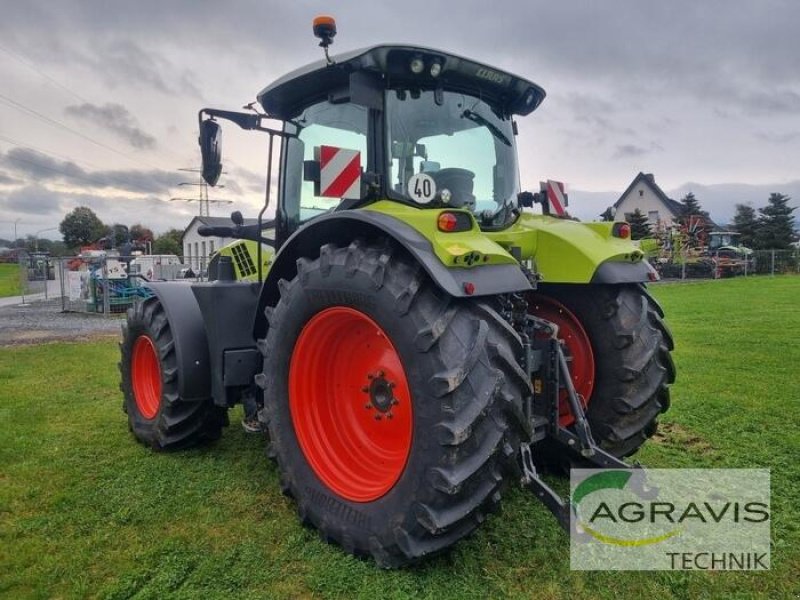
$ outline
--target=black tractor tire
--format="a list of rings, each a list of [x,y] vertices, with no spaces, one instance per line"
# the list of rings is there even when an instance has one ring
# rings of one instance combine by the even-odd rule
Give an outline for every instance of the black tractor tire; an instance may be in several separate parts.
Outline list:
[[[298,259],[298,275],[290,281],[281,280],[279,303],[267,309],[268,333],[260,345],[264,353],[264,373],[256,381],[263,386],[270,441],[269,454],[278,461],[283,491],[295,500],[301,521],[318,529],[322,538],[358,556],[371,556],[383,568],[402,566],[445,550],[475,530],[499,505],[505,473],[515,469],[523,397],[530,393],[530,382],[515,360],[521,348],[518,336],[489,304],[478,299],[454,299],[435,286],[422,268],[401,251],[391,247],[354,242],[348,247],[323,246],[318,259]],[[294,354],[300,353],[298,339],[312,318],[335,307],[354,309],[378,323],[396,350],[404,369],[413,410],[412,433],[407,459],[396,482],[379,497],[359,502],[345,497],[326,484],[301,447],[290,405],[290,371]],[[320,382],[319,402],[332,402],[334,383],[329,380]],[[356,409],[371,408],[361,398]],[[346,360],[331,364],[347,366]]]
[[[586,413],[595,441],[602,448],[618,458],[624,458],[634,454],[657,429],[657,418],[671,406],[669,385],[675,381],[675,368],[670,352],[674,349],[673,337],[665,323],[663,310],[642,284],[592,285],[541,285],[535,294],[555,299],[565,307],[578,319],[590,341],[595,364],[594,383]],[[544,455],[550,463],[558,455],[549,446]],[[574,466],[582,461],[569,460]]]
[[[181,397],[178,390],[178,369],[175,344],[166,312],[158,298],[152,297],[136,304],[127,311],[127,321],[123,326],[119,367],[121,374],[120,389],[124,395],[123,410],[128,416],[129,428],[138,441],[158,451],[183,449],[218,439],[221,435],[222,427],[228,424],[227,411],[214,405],[212,397],[196,400],[188,400]]]

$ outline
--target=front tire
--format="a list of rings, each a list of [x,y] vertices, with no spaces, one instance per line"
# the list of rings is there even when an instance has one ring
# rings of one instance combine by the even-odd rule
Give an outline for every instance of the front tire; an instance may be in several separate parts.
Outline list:
[[[356,555],[371,556],[383,567],[397,567],[442,551],[475,530],[499,505],[504,472],[512,465],[518,443],[514,423],[530,384],[514,359],[519,350],[519,337],[487,303],[450,298],[435,286],[420,267],[398,252],[354,242],[348,248],[323,247],[317,260],[298,260],[298,274],[291,282],[281,281],[279,304],[266,312],[270,327],[264,345],[264,389],[272,453],[278,461],[284,491],[295,498],[301,519],[319,530],[323,538]]]
[[[159,299],[152,297],[136,304],[128,310],[127,322],[123,327],[120,368],[121,378],[120,388],[124,395],[123,410],[127,413],[130,430],[139,441],[156,450],[176,450],[218,439],[227,420],[227,411],[214,405],[212,398],[188,400],[179,396],[175,342],[166,313]]]

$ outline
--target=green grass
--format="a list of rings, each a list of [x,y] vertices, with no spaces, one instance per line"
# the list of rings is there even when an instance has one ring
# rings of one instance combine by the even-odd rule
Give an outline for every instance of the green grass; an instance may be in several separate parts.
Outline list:
[[[772,570],[765,573],[642,572],[570,572],[568,539],[542,505],[517,488],[507,494],[502,512],[449,554],[412,569],[385,572],[320,541],[315,533],[299,525],[292,503],[279,493],[276,467],[264,458],[259,438],[246,435],[234,425],[214,447],[173,454],[155,454],[134,442],[127,430],[117,386],[116,345],[113,341],[0,349],[0,595],[10,598],[231,598],[235,597],[478,598],[639,598],[796,597],[800,591],[800,537],[796,504],[800,495],[800,367],[800,277],[742,279],[656,286],[653,290],[664,306],[677,341],[678,380],[673,389],[673,408],[664,419],[663,435],[648,445],[638,458],[652,467],[772,467],[773,544]],[[231,421],[242,418],[237,408]]]
[[[0,298],[19,295],[21,294],[19,265],[15,264],[0,264]]]

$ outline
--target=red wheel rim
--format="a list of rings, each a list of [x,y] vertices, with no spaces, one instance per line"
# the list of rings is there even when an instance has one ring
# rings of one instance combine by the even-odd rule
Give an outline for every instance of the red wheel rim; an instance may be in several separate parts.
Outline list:
[[[595,380],[595,365],[593,353],[589,337],[577,317],[562,304],[555,300],[545,296],[533,295],[529,304],[529,311],[533,314],[556,324],[559,329],[558,338],[564,341],[572,379],[576,391],[583,399],[584,406],[588,405],[593,391]],[[574,422],[574,417],[569,407],[567,390],[561,390],[559,397],[559,421],[562,426],[568,426]]]
[[[411,449],[413,416],[409,387],[400,357],[385,332],[368,316],[352,308],[332,307],[319,312],[303,328],[294,348],[289,372],[289,402],[292,422],[301,448],[313,471],[326,486],[345,499],[356,502],[370,502],[382,497],[395,485],[403,472]]]
[[[131,372],[132,385],[135,402],[138,410],[145,419],[153,419],[159,411],[162,388],[160,364],[155,346],[150,336],[142,335],[136,339],[133,349]]]

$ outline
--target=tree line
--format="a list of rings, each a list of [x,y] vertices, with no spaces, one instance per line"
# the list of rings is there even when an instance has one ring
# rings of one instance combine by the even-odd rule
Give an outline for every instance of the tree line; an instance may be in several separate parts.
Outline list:
[[[789,206],[790,196],[778,193],[771,193],[765,206],[756,209],[747,204],[736,204],[736,212],[729,229],[740,234],[740,245],[753,249],[789,249],[798,238],[794,225],[794,211],[798,208]],[[674,222],[691,237],[701,241],[712,229],[709,213],[703,209],[694,194],[690,192],[680,200],[682,206],[680,214]],[[631,226],[631,238],[637,240],[652,237],[653,233],[647,217],[637,208],[633,213],[629,214],[626,219]],[[600,216],[605,220],[613,220],[612,212],[610,208]]]
[[[128,226],[120,223],[106,224],[88,207],[80,206],[68,213],[60,223],[59,230],[63,237],[64,246],[72,253],[78,253],[81,247],[96,246],[111,249],[149,251],[153,254],[182,254],[182,230],[171,229],[156,237],[151,229],[139,223]]]

